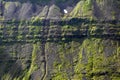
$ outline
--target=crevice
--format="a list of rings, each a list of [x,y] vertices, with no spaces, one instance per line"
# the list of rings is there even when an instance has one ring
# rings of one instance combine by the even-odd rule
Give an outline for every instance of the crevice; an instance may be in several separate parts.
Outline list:
[[[44,66],[44,73],[42,77],[41,80],[45,80],[47,74],[47,57],[45,51],[46,38],[44,38],[46,34],[47,35],[49,30],[49,25],[47,25],[48,23],[46,19],[49,11],[49,8],[45,17],[44,24],[42,30],[43,32],[42,33],[41,47],[42,49],[41,49],[42,50],[42,56],[43,56],[43,66]],[[47,25],[47,26],[46,25]]]

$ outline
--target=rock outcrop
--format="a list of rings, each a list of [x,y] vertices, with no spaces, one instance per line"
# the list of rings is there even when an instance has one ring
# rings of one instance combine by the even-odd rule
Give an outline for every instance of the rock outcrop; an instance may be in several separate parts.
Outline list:
[[[120,1],[118,0],[76,0],[75,2],[72,0],[44,0],[46,1],[40,0],[36,1],[30,0],[22,1],[18,1],[4,1],[1,6],[0,10],[2,14],[0,18],[1,22],[0,23],[0,66],[0,80],[119,80],[120,78],[120,29],[119,31],[120,24],[120,20],[119,22],[120,15],[119,11],[120,7]],[[63,9],[68,9],[69,6],[71,8],[67,14],[63,13]]]

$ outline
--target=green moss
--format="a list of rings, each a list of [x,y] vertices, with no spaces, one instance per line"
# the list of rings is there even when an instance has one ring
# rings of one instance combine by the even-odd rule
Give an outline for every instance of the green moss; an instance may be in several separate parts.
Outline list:
[[[92,14],[92,0],[83,0],[85,1],[81,0],[83,1],[78,2],[74,9],[73,10],[70,14],[70,16],[75,17],[86,17],[91,18]]]
[[[112,74],[113,71],[114,73],[114,66],[113,66],[110,64],[119,63],[119,58],[118,60],[115,56],[117,55],[118,58],[119,52],[119,48],[116,48],[116,52],[114,52],[114,54],[108,57],[105,56],[105,54],[106,54],[104,50],[106,45],[105,43],[104,45],[104,40],[95,38],[90,38],[83,40],[83,42],[81,44],[79,43],[76,44],[76,42],[73,41],[68,43],[61,43],[60,46],[59,51],[59,55],[60,61],[55,61],[53,65],[55,69],[54,70],[55,74],[52,77],[52,79],[57,79],[59,80],[60,78],[64,80],[64,79],[60,77],[63,77],[65,74],[65,80],[70,78],[68,78],[68,73],[67,74],[66,69],[70,69],[69,70],[74,66],[74,76],[73,73],[69,73],[72,77],[72,79],[82,79],[84,76],[86,79],[90,79],[97,80],[95,79],[103,80],[107,77],[106,76],[102,76],[99,74],[108,72],[108,74]],[[67,55],[73,55],[75,50],[79,50],[78,56],[78,60],[75,56],[75,61],[73,58],[73,62],[75,62],[71,64],[69,58],[68,60]],[[110,44],[114,45],[114,47],[119,47],[119,45],[116,46],[116,43],[115,43],[111,41]],[[116,77],[118,77],[116,73],[114,76],[112,75],[108,75],[108,79],[111,77],[109,76],[113,77],[111,76]],[[116,71],[119,71],[117,67],[116,66]],[[78,44],[78,47],[75,47],[77,46]]]
[[[93,79],[94,80],[104,80],[108,77],[103,76],[99,76],[98,78],[98,76],[94,76]]]
[[[4,76],[0,79],[5,80],[12,80],[12,79],[10,74],[7,74],[3,75]]]
[[[92,39],[88,39],[84,40],[83,44],[80,46],[79,61],[77,65],[75,67],[75,73],[78,74],[74,77],[82,77],[82,73],[86,73],[86,77],[88,77],[90,79],[96,75],[99,75],[99,73],[104,73],[108,72],[111,73],[113,72],[113,68],[112,66],[111,68],[106,66],[110,66],[111,63],[112,65],[115,61],[113,57],[114,56],[106,57],[104,55],[104,43],[103,45],[101,39],[97,39],[93,38]],[[101,80],[103,79],[101,78],[100,78]]]
[[[119,80],[120,76],[119,77],[120,67],[119,69],[120,63],[120,45],[119,41],[111,40],[107,41],[108,39],[97,38],[93,38],[90,36],[88,37],[90,38],[81,38],[84,40],[78,39],[77,41],[74,39],[71,41],[64,37],[68,32],[69,34],[68,35],[75,32],[79,29],[86,29],[86,25],[85,27],[84,23],[82,27],[80,27],[81,25],[74,26],[66,25],[61,27],[62,31],[63,31],[62,36],[63,36],[62,41],[56,43],[52,42],[60,48],[58,49],[59,50],[55,49],[57,56],[59,56],[59,60],[56,59],[53,63],[53,71],[52,70],[51,69],[51,73],[53,72],[54,73],[50,76],[52,76],[52,80],[67,80],[71,78],[71,79],[75,80],[79,79],[82,80],[83,76],[84,77],[89,80],[102,80],[106,79]],[[22,31],[18,31],[17,39],[20,40],[24,39],[24,36],[30,38],[32,35],[33,39],[26,41],[32,43],[33,41],[33,48],[31,60],[32,60],[29,68],[24,70],[24,71],[22,74],[22,76],[18,76],[18,78],[14,78],[14,80],[21,80],[21,79],[25,80],[29,80],[31,75],[37,68],[36,61],[35,63],[37,50],[38,48],[38,44],[35,42],[41,41],[38,39],[38,35],[40,31],[42,31],[41,27],[37,26],[29,26],[29,32],[26,36],[22,34],[24,32]],[[70,15],[73,17],[88,17],[86,16],[92,17],[91,13],[92,9],[92,5],[91,0],[85,0],[79,2],[71,13]],[[92,23],[88,23],[90,24],[87,24],[90,35],[101,34],[102,34],[103,31],[100,31],[100,26],[92,25]],[[35,18],[34,17],[31,24],[35,24],[39,25],[40,18],[38,17]],[[12,79],[11,78],[10,74],[6,73],[2,78],[4,80]],[[6,40],[3,35],[2,37],[2,29],[4,29],[4,26],[1,25],[0,27],[1,29],[0,34],[1,32],[1,38],[3,38],[4,39],[3,41],[7,42],[11,40]],[[107,56],[105,55],[111,53],[107,53],[106,48],[114,49],[111,55]],[[12,29],[14,29],[16,27],[6,26],[8,29],[7,33],[12,34],[11,28]],[[53,53],[53,50],[49,50],[51,49],[49,48],[51,43],[45,45],[48,47],[45,47],[46,50],[49,49],[48,53]],[[2,45],[0,48],[0,53],[1,55],[4,51],[4,47]],[[21,26],[24,24],[24,21],[21,21],[19,25],[19,29],[24,27]],[[111,28],[113,28],[117,27],[116,25],[110,24]],[[51,38],[47,38],[48,41],[52,40]],[[55,28],[54,26],[50,26],[51,28]],[[69,72],[69,70],[73,70],[73,72]],[[26,24],[29,24],[29,22],[26,22]],[[113,12],[112,14],[114,15],[115,13]],[[97,1],[101,1],[103,0],[99,0]],[[17,53],[13,52],[16,53],[12,55],[14,55]],[[50,54],[48,57],[49,58]]]
[[[114,80],[120,80],[120,76],[112,76],[111,79]],[[116,73],[116,75],[117,75],[117,74]]]
[[[70,16],[75,17],[80,16],[79,13],[80,9],[81,11],[81,6],[82,2],[80,2],[82,1],[78,2],[76,6],[72,12],[71,12]]]
[[[30,76],[34,70],[35,71],[37,68],[37,66],[35,61],[36,59],[36,55],[38,47],[37,44],[33,44],[33,50],[31,58],[32,58],[31,61],[32,59],[30,67],[28,71],[28,73],[27,71],[24,77],[23,80],[29,80]]]

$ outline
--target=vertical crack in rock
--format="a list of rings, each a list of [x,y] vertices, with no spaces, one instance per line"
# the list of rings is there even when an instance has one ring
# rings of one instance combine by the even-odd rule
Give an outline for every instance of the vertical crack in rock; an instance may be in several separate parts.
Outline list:
[[[48,34],[49,28],[49,24],[48,26],[49,22],[46,20],[49,10],[49,8],[45,17],[45,19],[43,23],[44,23],[42,30],[42,33],[41,33],[43,40],[42,38],[41,44],[42,48],[41,46],[43,60],[42,61],[43,63],[44,73],[41,79],[41,80],[45,80],[47,73],[47,56],[45,52],[45,47],[47,36],[46,35]]]

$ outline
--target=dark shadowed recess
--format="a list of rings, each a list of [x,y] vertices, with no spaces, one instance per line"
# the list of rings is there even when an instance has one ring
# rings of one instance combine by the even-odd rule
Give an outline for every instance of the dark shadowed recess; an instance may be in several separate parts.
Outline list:
[[[9,1],[13,2],[17,2],[15,1],[23,3],[28,2],[34,3],[42,5],[50,5],[55,4],[59,6],[59,7],[63,9],[64,8],[67,6],[75,6],[73,5],[77,4],[77,2],[81,1],[79,0],[3,0],[1,1],[11,2]]]
[[[42,38],[43,39],[45,39],[41,41],[41,39],[41,38],[37,38],[37,40],[33,39],[30,40],[32,41],[26,40],[17,41],[19,40],[8,41],[7,43],[7,41],[3,42],[5,41],[0,41],[0,45],[12,45],[17,43],[21,44],[32,43],[42,42],[43,43],[51,42],[52,43],[68,43],[73,41],[78,42],[79,42],[83,41],[87,39],[96,38],[105,40],[109,40],[118,41],[119,43],[120,39],[120,35],[113,35],[115,34],[111,35],[107,34],[108,35],[89,35],[91,36],[85,35],[72,35],[74,36],[70,35],[69,36],[67,35],[63,37],[59,36],[55,37],[50,37],[50,40],[47,40],[47,38]],[[64,37],[64,41],[63,39]]]
[[[37,26],[45,26],[54,25],[58,25],[62,26],[66,25],[75,26],[83,24],[81,23],[88,24],[92,24],[90,23],[95,24],[99,23],[103,24],[107,23],[111,24],[115,24],[113,25],[118,24],[120,23],[120,20],[106,20],[108,21],[102,20],[104,21],[96,20],[92,20],[85,18],[86,19],[78,18],[70,18],[72,19],[65,20],[61,20],[47,19],[38,20],[33,22],[32,21],[28,21],[24,20],[22,21],[14,20],[16,21],[6,20],[0,21],[0,23],[5,24],[9,25],[8,24],[20,25],[19,24],[24,25],[28,24],[26,25]]]
[[[5,53],[6,49],[5,50],[1,44],[0,49],[0,80],[4,80],[1,78],[6,74],[10,75],[10,78],[13,79],[15,77],[17,77],[21,75],[21,73],[22,75],[24,70],[22,68],[21,64],[22,64],[20,60],[13,57],[12,55]],[[6,43],[4,46],[7,45]]]

